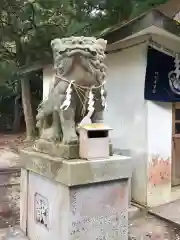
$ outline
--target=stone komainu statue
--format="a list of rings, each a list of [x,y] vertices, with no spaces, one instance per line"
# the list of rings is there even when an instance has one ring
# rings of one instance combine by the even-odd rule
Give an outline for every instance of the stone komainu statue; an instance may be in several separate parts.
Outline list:
[[[103,113],[105,106],[106,91],[104,87],[106,74],[106,68],[103,62],[105,58],[106,41],[102,39],[97,39],[93,37],[69,37],[71,38],[56,39],[52,40],[51,44],[54,58],[54,66],[56,73],[54,80],[51,82],[50,87],[49,95],[47,99],[43,100],[38,109],[37,120],[37,126],[39,127],[41,134],[41,139],[57,140],[65,144],[76,143],[78,139],[77,136],[77,125],[83,121],[91,121],[95,123],[103,121]],[[51,122],[48,124],[48,120],[51,115]]]

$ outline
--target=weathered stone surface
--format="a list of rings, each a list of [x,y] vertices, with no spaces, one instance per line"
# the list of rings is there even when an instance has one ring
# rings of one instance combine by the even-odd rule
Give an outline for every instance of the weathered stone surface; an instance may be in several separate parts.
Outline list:
[[[128,240],[128,196],[129,192],[128,187],[128,180],[131,176],[132,172],[131,158],[116,155],[103,159],[94,159],[90,161],[81,159],[66,159],[52,156],[35,151],[30,148],[21,150],[21,157],[23,165],[21,187],[22,185],[21,198],[21,225],[23,229],[27,229],[28,237],[32,240],[47,240],[51,239],[56,240],[60,239],[67,240],[85,239],[90,240],[94,239],[99,240],[117,240],[121,239]]]
[[[46,177],[69,186],[73,186],[81,184],[86,184],[99,182],[106,181],[110,181],[118,179],[127,178],[131,177],[132,171],[132,167],[131,158],[127,157],[115,155],[105,159],[95,159],[90,161],[81,159],[66,160],[62,158],[54,157],[48,155],[33,151],[32,149],[23,149],[21,153],[23,163],[23,167],[29,170]]]
[[[34,146],[34,150],[38,150],[36,151],[39,152],[51,155],[52,156],[68,159],[78,159],[79,157],[79,144],[69,145],[65,145],[61,143],[59,143],[55,144],[54,142],[45,140],[43,139],[37,140]],[[109,149],[110,155],[111,157],[113,154],[113,150],[111,142],[109,145]]]
[[[128,183],[127,179],[121,179],[114,181],[97,183],[95,184],[81,185],[69,187],[56,182],[30,171],[29,174],[28,202],[28,212],[27,227],[28,237],[32,240],[48,240],[50,239],[57,240],[61,239],[66,240],[85,240],[83,239],[92,240],[101,239],[110,240],[128,240]],[[43,220],[40,223],[39,219]]]
[[[115,240],[128,240],[128,211],[127,213],[128,205],[128,188],[127,181],[120,180],[120,181],[106,183],[94,185],[90,185],[86,188],[80,187],[71,188],[70,193],[70,212],[71,210],[70,240],[83,239],[90,240],[95,239],[99,240],[103,239],[108,240],[110,239]]]
[[[35,149],[40,152],[51,155],[52,156],[61,157],[67,159],[75,159],[79,158],[79,146],[78,144],[70,145],[66,145],[59,143],[55,144],[54,142],[45,140],[43,139],[39,139],[35,144]]]

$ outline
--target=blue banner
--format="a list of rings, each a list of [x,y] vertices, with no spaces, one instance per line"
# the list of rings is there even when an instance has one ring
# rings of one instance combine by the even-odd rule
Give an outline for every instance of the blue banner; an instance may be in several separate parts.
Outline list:
[[[145,89],[144,98],[147,100],[155,101],[168,102],[180,102],[180,61],[166,54],[149,47],[148,49],[147,62],[146,76],[145,81]]]

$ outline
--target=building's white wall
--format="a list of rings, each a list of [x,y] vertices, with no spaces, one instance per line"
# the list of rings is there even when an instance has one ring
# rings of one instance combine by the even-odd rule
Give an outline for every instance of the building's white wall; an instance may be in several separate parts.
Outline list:
[[[171,150],[172,128],[172,103],[166,103],[154,102],[148,101],[147,105],[148,109],[147,129],[148,135],[148,174],[149,178],[148,187],[148,196],[147,200],[149,205],[157,205],[167,201],[170,199],[171,185]],[[156,196],[156,198],[153,197]]]
[[[172,103],[154,102],[149,101],[147,102],[148,110],[148,150],[149,154],[154,155],[159,155],[164,159],[171,157],[171,148],[172,128]]]
[[[105,121],[113,128],[112,135],[112,140],[114,148],[119,149],[130,149],[134,165],[132,184],[132,198],[141,203],[146,204],[147,196],[147,135],[146,133],[147,129],[146,122],[147,124],[146,115],[146,102],[144,99],[144,87],[147,59],[147,44],[143,44],[138,46],[132,47],[116,53],[110,54],[107,57],[106,63],[108,68],[108,75],[107,86],[108,96],[107,98],[108,108],[105,114]]]
[[[52,65],[50,65],[46,66],[43,70],[43,99],[46,99],[48,95],[49,91],[50,83],[51,82],[53,78],[55,73],[54,69]]]

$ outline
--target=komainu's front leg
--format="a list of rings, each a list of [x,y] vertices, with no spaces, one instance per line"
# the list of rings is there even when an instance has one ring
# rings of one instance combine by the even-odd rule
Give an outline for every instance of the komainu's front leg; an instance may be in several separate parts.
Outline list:
[[[102,101],[101,96],[100,89],[98,89],[94,94],[95,104],[94,102],[94,107],[95,109],[91,120],[92,120],[93,123],[102,123],[104,121],[103,112],[104,114],[105,105],[104,107]],[[106,93],[105,91],[104,96],[106,99]]]
[[[59,112],[55,110],[53,112],[52,120],[53,136],[54,137],[52,137],[54,141],[62,141],[62,136],[61,123],[59,117],[60,119],[59,114]]]
[[[61,109],[59,113],[60,117],[61,125],[62,130],[63,138],[62,142],[65,144],[73,144],[78,142],[78,138],[76,133],[75,122],[75,107],[71,106],[69,106],[67,110],[62,111]]]

